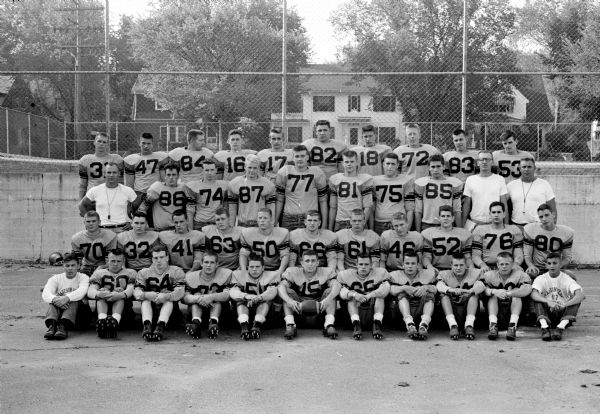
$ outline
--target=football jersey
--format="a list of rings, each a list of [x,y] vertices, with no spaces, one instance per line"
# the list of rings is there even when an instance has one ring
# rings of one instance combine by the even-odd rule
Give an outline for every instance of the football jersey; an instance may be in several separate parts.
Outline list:
[[[514,249],[523,248],[523,235],[519,227],[512,225],[507,225],[502,229],[494,229],[491,224],[486,225],[479,225],[473,230],[472,237],[472,250],[481,252],[482,260],[489,265],[495,265],[497,261],[497,255],[501,252],[508,252],[514,255]]]
[[[423,253],[429,253],[432,257],[431,261],[434,267],[441,269],[451,269],[452,255],[456,253],[471,254],[472,242],[472,236],[470,232],[462,228],[454,228],[450,231],[446,231],[440,227],[432,227],[424,230],[421,234],[424,240]]]
[[[384,173],[382,164],[383,158],[386,154],[391,152],[391,148],[389,146],[382,144],[377,144],[371,147],[361,146],[352,147],[351,149],[357,153],[361,173],[368,174],[372,176],[382,175]]]
[[[234,152],[227,150],[220,151],[215,154],[215,158],[217,161],[218,176],[222,176],[222,180],[229,181],[236,177],[243,176],[245,172],[245,166],[246,156],[252,154],[256,154],[256,151],[247,149],[243,149],[238,152]]]
[[[401,145],[393,151],[400,157],[401,163],[401,173],[409,176],[415,179],[428,176],[429,172],[428,161],[429,161],[429,157],[435,154],[440,154],[439,150],[431,145],[427,144],[420,144],[419,147],[414,148],[408,145]]]
[[[524,158],[535,158],[529,152],[518,150],[516,154],[508,154],[503,150],[498,150],[493,152],[493,166],[497,168],[497,174],[504,178],[507,184],[512,181],[521,177],[520,166],[520,160]]]
[[[267,235],[262,234],[259,228],[255,227],[242,229],[241,242],[244,253],[253,253],[262,257],[264,261],[265,270],[278,270],[281,264],[281,256],[289,255],[289,230],[279,227],[273,228],[271,233]]]
[[[122,175],[124,167],[123,158],[117,154],[108,154],[103,157],[96,156],[95,154],[86,154],[80,159],[78,164],[79,172],[79,177],[82,179],[87,179],[87,190],[93,187],[104,183],[104,166],[110,162],[116,163],[119,167],[120,174]]]
[[[310,210],[319,210],[319,199],[327,197],[329,189],[326,176],[319,167],[309,166],[306,171],[299,171],[294,165],[284,165],[277,173],[275,182],[277,194],[285,196],[284,210],[284,214],[291,215],[297,215],[304,214]]]
[[[262,208],[274,206],[276,199],[275,185],[268,179],[264,177],[260,177],[255,180],[251,180],[244,176],[239,176],[230,181],[227,188],[227,200],[229,205],[237,205],[237,215],[238,223],[244,223],[257,220],[258,212]]]
[[[583,288],[573,279],[568,275],[562,272],[556,277],[551,277],[547,272],[535,278],[532,284],[532,288],[538,291],[543,296],[563,305],[574,297],[576,291]]]
[[[146,192],[149,187],[155,182],[160,181],[160,172],[168,162],[168,153],[158,151],[146,155],[138,154],[131,154],[124,158],[124,169],[126,175],[134,177],[134,185],[133,189],[138,192]]]
[[[410,286],[414,287],[427,286],[429,285],[434,286],[436,285],[437,281],[435,274],[432,270],[428,269],[419,269],[415,276],[411,277],[406,274],[404,270],[397,270],[390,273],[390,286]]]
[[[123,268],[118,272],[114,273],[108,270],[108,268],[102,268],[94,271],[94,272],[90,278],[90,285],[95,285],[100,289],[106,289],[111,292],[118,288],[125,290],[128,284],[135,284],[137,276],[137,272],[133,269]]]
[[[375,207],[375,221],[382,222],[391,222],[392,216],[398,212],[406,213],[406,211],[413,211],[415,206],[414,201],[414,182],[413,178],[403,175],[391,178],[381,175],[373,177],[373,196]]]
[[[329,184],[330,194],[337,194],[337,208],[336,221],[350,220],[352,210],[357,209],[362,210],[373,205],[373,180],[371,176],[366,174],[360,174],[349,178],[342,173],[338,173],[329,178]]]
[[[274,151],[270,148],[264,149],[258,152],[257,156],[259,157],[261,164],[261,169],[264,173],[264,176],[275,183],[277,172],[285,165],[293,162],[293,151],[290,149],[285,149],[281,151]]]
[[[206,251],[207,250],[218,254],[218,259],[217,266],[226,268],[231,270],[235,270],[239,268],[239,258],[241,246],[241,228],[237,227],[232,227],[229,232],[224,233],[219,230],[216,225],[203,226],[202,231],[205,236]]]
[[[182,269],[176,266],[169,266],[165,272],[160,273],[153,264],[151,267],[142,269],[137,273],[135,288],[141,289],[145,292],[170,293],[174,291],[174,289],[181,287],[181,288],[185,287],[185,275]]]
[[[380,255],[380,245],[379,236],[374,231],[367,229],[358,234],[354,233],[351,229],[342,229],[336,233],[338,241],[339,248],[344,257],[344,267],[347,269],[356,269],[358,257],[361,254],[370,254],[371,257],[379,259]]]
[[[451,206],[454,212],[462,212],[462,207],[461,200],[463,184],[459,179],[452,177],[445,177],[440,180],[436,180],[429,176],[416,179],[414,184],[415,200],[415,212],[422,213],[422,223],[433,224],[438,223],[439,209],[442,206]]]
[[[147,200],[155,200],[152,204],[152,212],[154,228],[159,231],[173,227],[172,215],[176,210],[185,209],[187,204],[194,204],[196,200],[192,192],[183,184],[173,187],[169,186],[159,181],[152,184],[147,191]],[[145,212],[145,207],[140,210]]]
[[[143,236],[137,236],[133,230],[122,232],[117,235],[117,241],[118,247],[124,251],[125,261],[126,267],[136,270],[152,266],[152,259],[151,252],[153,247],[160,244],[158,232],[152,231],[147,231]]]
[[[73,235],[71,239],[71,243],[72,249],[83,253],[82,265],[96,267],[104,264],[109,251],[117,247],[117,235],[112,231],[105,229],[100,229],[96,235],[91,235],[86,231],[81,231]]]
[[[211,222],[215,222],[215,211],[220,207],[225,204],[227,195],[227,182],[222,180],[209,181],[204,180],[200,181],[193,181],[186,184],[195,200],[195,206],[194,221],[202,223]]]
[[[468,150],[464,152],[460,152],[453,150],[454,151],[449,151],[443,154],[447,175],[457,178],[464,183],[469,176],[477,173],[478,168],[477,163],[479,155],[477,150]]]
[[[465,274],[459,279],[455,273],[451,270],[444,270],[438,273],[437,280],[440,281],[450,288],[470,289],[474,286],[476,282],[480,281],[482,273],[480,269],[471,268],[467,268]]]
[[[329,230],[323,229],[319,229],[313,237],[306,229],[301,228],[290,231],[290,248],[291,254],[295,259],[295,264],[290,260],[290,266],[299,266],[301,261],[304,250],[314,250],[317,254],[320,267],[327,267],[329,260],[332,264],[336,263],[338,246],[336,234]]]
[[[498,270],[493,270],[486,272],[483,277],[483,281],[486,287],[493,289],[503,289],[508,290],[517,289],[525,285],[531,285],[531,278],[522,270],[512,268],[509,276],[505,278],[501,276]]]
[[[333,269],[325,267],[318,267],[315,275],[310,279],[307,278],[302,268],[298,267],[290,267],[285,271],[281,277],[282,281],[286,281],[291,289],[298,294],[298,296],[305,298],[311,298],[315,300],[320,300],[332,281],[336,279],[336,275]]]
[[[212,278],[208,279],[204,273],[200,270],[189,272],[185,275],[185,289],[187,294],[193,295],[198,294],[203,295],[207,294],[223,292],[231,287],[232,277],[233,272],[229,269],[217,267],[214,275]]]
[[[380,246],[381,254],[387,255],[385,266],[390,271],[403,269],[403,255],[406,250],[413,250],[416,252],[421,252],[423,245],[423,238],[421,234],[415,231],[410,231],[404,236],[400,236],[394,229],[383,232],[380,238]]]
[[[185,147],[179,147],[169,151],[169,159],[178,164],[180,168],[180,180],[184,183],[203,179],[203,162],[206,160],[210,160],[214,158],[214,153],[210,150],[206,148],[202,148],[201,150],[192,150]]]
[[[321,168],[328,179],[335,174],[338,173],[338,165],[342,160],[342,154],[347,148],[346,143],[332,139],[325,143],[321,142],[317,139],[312,138],[307,140],[302,143],[309,150],[310,161],[311,165]]]
[[[366,276],[364,278],[359,275],[357,269],[347,269],[340,272],[337,277],[338,282],[341,284],[342,288],[346,288],[350,291],[354,291],[364,295],[376,290],[384,283],[390,281],[390,275],[385,269],[377,267],[372,269],[371,272]]]
[[[233,271],[232,281],[232,285],[239,288],[242,292],[250,294],[259,295],[266,291],[270,287],[277,287],[281,279],[277,271],[265,271],[256,279],[250,276],[250,275],[247,271],[239,270]]]
[[[163,231],[159,233],[159,239],[162,244],[168,247],[171,264],[178,266],[185,271],[189,271],[193,266],[195,256],[200,252],[205,251],[205,237],[202,232],[195,230],[191,230],[187,233],[183,234],[177,233],[173,230],[168,231]]]
[[[545,268],[547,256],[549,252],[562,253],[566,249],[571,249],[573,244],[574,234],[574,230],[568,226],[562,225],[556,225],[553,231],[546,230],[538,223],[530,223],[525,226],[523,230],[524,238],[524,251],[526,255],[531,251],[531,257],[534,265],[539,268]]]

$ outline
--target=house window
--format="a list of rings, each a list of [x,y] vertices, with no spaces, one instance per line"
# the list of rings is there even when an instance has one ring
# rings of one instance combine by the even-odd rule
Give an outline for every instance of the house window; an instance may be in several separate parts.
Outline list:
[[[313,96],[313,112],[335,112],[335,96]]]
[[[302,141],[302,127],[288,127],[287,130],[287,139],[288,143],[301,143]]]
[[[164,140],[169,143],[186,143],[186,132],[184,126],[160,126],[160,136],[161,140]]]
[[[360,112],[360,96],[348,96],[348,112],[357,111],[355,112]]]
[[[350,128],[350,145],[358,145],[358,128]]]
[[[378,130],[378,142],[389,145],[389,146],[394,147],[398,144],[396,137],[396,127],[379,127]]]
[[[396,108],[396,101],[394,97],[386,95],[387,96],[373,96],[373,112],[395,112]]]
[[[501,96],[496,99],[496,111],[500,113],[510,113],[514,112],[515,100],[516,99],[512,96]]]

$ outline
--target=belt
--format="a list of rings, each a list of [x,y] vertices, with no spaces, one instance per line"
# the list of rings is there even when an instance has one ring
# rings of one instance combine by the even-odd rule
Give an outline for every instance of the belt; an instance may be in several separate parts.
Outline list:
[[[129,223],[122,223],[124,224],[110,225],[103,225],[99,226],[99,227],[107,229],[118,228],[124,227]]]

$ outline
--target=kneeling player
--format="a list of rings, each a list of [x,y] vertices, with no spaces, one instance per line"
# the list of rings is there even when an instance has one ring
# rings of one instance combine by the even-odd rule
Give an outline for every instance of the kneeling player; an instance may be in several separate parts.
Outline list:
[[[373,312],[373,327],[372,334],[374,338],[378,340],[383,339],[382,326],[383,315],[385,306],[385,299],[388,295],[390,291],[390,276],[386,270],[382,268],[372,266],[371,256],[368,254],[360,254],[357,259],[357,269],[349,269],[341,271],[338,275],[338,280],[341,286],[340,299],[347,301],[347,305],[354,331],[353,334],[354,339],[359,340],[362,338],[362,328],[359,313],[359,308],[368,307],[369,312]]]
[[[485,286],[480,280],[481,270],[473,268],[467,268],[465,255],[461,253],[455,253],[452,259],[452,269],[438,273],[436,289],[440,292],[441,304],[449,326],[451,339],[455,340],[459,339],[459,323],[464,325],[464,334],[467,340],[475,340],[474,328],[474,324],[479,304],[479,295],[485,291]],[[459,320],[457,323],[457,316]]]
[[[100,268],[95,271],[90,279],[90,286],[88,292],[89,299],[95,299],[98,318],[96,326],[97,333],[100,338],[116,338],[118,326],[125,308],[126,300],[132,298],[137,274],[136,270],[124,268],[124,263],[125,259],[124,252],[120,249],[112,249],[108,255],[108,264],[107,268]]]
[[[298,334],[294,315],[311,316],[311,309],[317,314],[325,313],[323,335],[332,339],[336,339],[338,335],[334,326],[335,320],[336,300],[340,291],[340,285],[336,279],[333,269],[328,267],[319,267],[319,258],[316,250],[308,249],[303,251],[301,261],[301,267],[289,267],[282,276],[282,280],[278,288],[279,296],[284,302],[283,307],[285,315],[286,328],[284,336],[287,339],[293,339]]]
[[[152,250],[152,265],[148,268],[140,270],[137,276],[134,291],[134,298],[141,302],[141,308],[143,324],[142,337],[149,341],[154,340],[158,341],[162,340],[165,327],[169,320],[175,306],[174,302],[178,302],[184,295],[185,276],[181,268],[169,265],[169,258],[167,246],[157,245]],[[152,330],[152,323],[155,312],[159,312],[157,326]]]
[[[514,262],[512,254],[508,252],[502,252],[497,255],[497,262],[498,270],[493,270],[485,273],[483,279],[486,288],[485,293],[489,298],[487,301],[487,306],[489,321],[489,328],[488,339],[493,340],[497,339],[499,326],[503,327],[506,326],[506,319],[509,317],[506,340],[516,340],[516,328],[523,305],[523,299],[531,294],[531,279],[524,271],[514,268]]]
[[[265,323],[272,301],[277,297],[277,289],[280,279],[278,272],[270,271],[264,272],[264,262],[261,256],[254,255],[250,255],[248,261],[248,271],[238,270],[233,272],[232,287],[230,291],[230,297],[236,304],[238,318],[241,328],[241,338],[245,340],[254,339],[259,339],[261,334],[261,327]],[[251,330],[249,330],[249,316],[251,308],[254,312],[254,322]]]
[[[428,336],[428,330],[434,309],[434,299],[437,291],[435,286],[436,282],[435,273],[429,269],[419,269],[419,262],[417,253],[408,249],[404,254],[403,265],[403,270],[398,270],[390,273],[390,294],[398,298],[398,306],[406,326],[408,337],[417,340],[425,340]],[[415,318],[420,318],[420,322],[418,331],[415,324]]]
[[[572,278],[567,274],[561,271],[561,254],[557,252],[553,252],[548,254],[546,261],[548,272],[537,277],[532,284],[531,300],[535,301],[536,311],[541,328],[542,340],[546,341],[555,340],[561,340],[564,330],[574,322],[580,305],[585,298],[581,286]],[[556,326],[555,332],[551,332],[550,328]]]
[[[216,253],[212,252],[208,252],[203,256],[202,263],[202,269],[197,271],[188,272],[185,277],[185,288],[186,292],[182,303],[187,304],[192,318],[192,322],[186,325],[186,332],[193,338],[200,338],[200,328],[203,311],[209,311],[210,318],[208,328],[208,337],[211,339],[217,339],[219,332],[219,319],[221,315],[223,303],[227,303],[229,299],[229,290],[232,278],[232,270],[221,267],[217,267],[218,257]]]

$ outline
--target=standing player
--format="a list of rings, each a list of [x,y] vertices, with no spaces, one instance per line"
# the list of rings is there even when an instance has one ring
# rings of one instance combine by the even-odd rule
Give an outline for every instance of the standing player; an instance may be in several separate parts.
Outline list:
[[[451,267],[453,253],[463,253],[467,261],[467,267],[472,267],[471,251],[472,249],[472,236],[470,232],[462,228],[458,228],[453,226],[454,217],[452,207],[448,206],[441,206],[439,209],[439,219],[441,226],[428,228],[421,233],[424,239],[423,256],[423,267],[434,271],[436,275],[441,270],[449,270]]]
[[[237,221],[237,225],[241,227],[256,227],[258,211],[262,208],[269,208],[274,216],[275,210],[276,198],[275,185],[267,178],[260,176],[260,163],[259,159],[256,155],[250,154],[246,156],[245,167],[245,175],[237,177],[230,181],[227,188],[227,201],[229,209],[232,227]]]
[[[485,285],[480,280],[481,270],[473,268],[467,268],[465,256],[461,253],[455,253],[452,259],[452,269],[443,271],[438,274],[436,288],[440,295],[440,302],[450,329],[450,337],[454,340],[458,340],[460,335],[459,326],[464,326],[464,334],[467,340],[475,340],[474,325],[479,305],[479,297],[485,290]]]
[[[197,270],[201,267],[203,254],[205,249],[205,237],[202,232],[195,230],[190,230],[185,210],[177,210],[173,213],[172,218],[174,225],[174,230],[163,231],[159,233],[159,239],[161,243],[167,247],[170,259],[170,263],[179,267],[186,272]]]
[[[219,207],[215,213],[216,225],[209,225],[202,228],[205,238],[206,251],[212,252],[218,255],[217,266],[226,268],[233,271],[239,268],[239,261],[241,246],[241,228],[231,226],[229,218],[229,212],[225,207]]]
[[[262,331],[262,326],[265,322],[273,300],[277,297],[277,290],[280,280],[280,276],[275,272],[264,272],[264,263],[262,257],[254,255],[250,255],[248,259],[248,271],[239,270],[233,271],[232,286],[230,290],[230,298],[235,302],[237,311],[238,319],[241,329],[241,338],[245,340],[254,339],[259,339]],[[254,320],[252,329],[249,328],[250,309],[254,314]]]
[[[247,270],[248,262],[248,256],[253,253],[258,255],[263,258],[266,271],[277,271],[279,277],[288,266],[289,260],[289,233],[287,229],[279,227],[273,227],[273,219],[271,210],[264,208],[259,210],[258,215],[258,227],[247,228],[242,230],[241,242],[242,246],[240,253],[240,266],[241,270]]]
[[[424,242],[421,234],[415,231],[409,231],[409,225],[405,215],[399,212],[394,214],[392,221],[392,225],[393,229],[384,231],[380,239],[380,266],[385,268],[390,272],[403,269],[403,260],[404,252],[411,250],[417,253],[420,262],[422,262],[422,251]]]
[[[374,177],[384,174],[383,167],[383,160],[386,154],[391,153],[391,149],[389,146],[382,144],[377,144],[376,130],[373,125],[367,125],[362,127],[362,138],[364,145],[362,146],[357,146],[350,148],[358,153],[360,164],[360,172],[370,175]]]
[[[284,165],[277,173],[276,181],[277,193],[277,201],[275,218],[278,223],[281,217],[281,226],[286,228],[290,231],[302,227],[304,218],[307,211],[320,209],[323,219],[322,228],[328,228],[328,194],[329,190],[326,176],[319,167],[308,165],[309,155],[307,148],[303,145],[293,147],[293,159],[294,165]]]
[[[357,153],[351,150],[343,152],[343,164],[344,172],[335,174],[329,179],[330,198],[329,203],[329,229],[335,231],[350,227],[350,216],[352,211],[356,209],[362,209],[365,217],[370,217],[373,205],[373,180],[370,175],[358,173],[357,166]]]
[[[271,145],[271,148],[260,150],[257,155],[259,157],[261,164],[261,169],[264,173],[264,176],[270,180],[274,185],[275,183],[276,175],[280,168],[293,161],[293,151],[284,147],[284,137],[281,128],[271,128],[269,135],[269,141]]]
[[[426,228],[439,226],[439,222],[436,222],[439,209],[442,205],[451,206],[454,211],[456,227],[462,227],[461,202],[463,183],[457,178],[444,176],[443,172],[444,166],[444,160],[441,154],[434,154],[429,159],[428,163],[430,176],[418,178],[415,182],[415,223],[416,231],[420,232]]]
[[[104,166],[109,163],[114,163],[118,168],[118,174],[117,179],[122,179],[123,173],[123,160],[121,156],[117,154],[110,154],[109,137],[104,133],[97,133],[94,140],[95,153],[91,154],[86,154],[80,159],[78,164],[79,172],[79,200],[83,199],[86,195],[86,192],[95,186],[102,184],[104,181]]]
[[[332,176],[340,171],[339,164],[342,160],[342,153],[348,148],[345,144],[330,137],[331,129],[330,121],[324,120],[318,120],[315,125],[316,139],[312,138],[307,140],[302,143],[308,150],[310,155],[310,161],[311,165],[321,168],[328,181]]]
[[[114,249],[108,253],[107,267],[96,270],[91,276],[89,289],[87,293],[89,299],[96,300],[97,321],[96,326],[97,333],[100,338],[116,338],[117,334],[117,330],[128,299],[132,298],[137,275],[135,270],[124,268],[125,258],[122,250],[118,249]],[[131,304],[129,308],[131,311]]]
[[[190,129],[187,134],[187,138],[188,146],[175,148],[169,152],[169,157],[170,161],[178,165],[181,172],[181,181],[185,183],[202,180],[203,176],[203,162],[214,158],[214,154],[210,149],[206,148],[206,140],[204,131],[195,129]]]
[[[503,328],[507,327],[506,340],[516,340],[516,329],[517,325],[523,305],[523,299],[530,295],[531,291],[531,280],[529,276],[520,269],[514,267],[513,256],[507,252],[498,253],[497,262],[498,269],[486,272],[483,277],[483,281],[486,287],[485,293],[489,298],[487,301],[487,308],[489,319],[489,328],[488,339],[493,340],[497,339],[499,327]]]
[[[497,169],[499,175],[505,179],[507,184],[516,179],[521,178],[521,173],[519,167],[521,159],[526,158],[534,159],[531,153],[517,149],[517,141],[514,132],[510,131],[506,131],[501,134],[500,139],[504,150],[498,150],[493,152],[494,165]]]
[[[123,250],[125,258],[125,266],[130,269],[137,271],[151,266],[152,262],[151,252],[153,247],[160,244],[158,232],[148,230],[147,219],[145,213],[137,212],[133,214],[132,225],[132,230],[122,232],[117,235],[117,244],[119,248]]]
[[[319,267],[328,267],[335,271],[337,264],[337,254],[338,246],[336,234],[329,230],[320,228],[321,224],[320,213],[316,210],[310,210],[306,213],[305,224],[305,228],[300,228],[290,232],[290,254],[289,267],[300,266],[304,251],[309,250],[315,251],[318,256],[319,262]]]
[[[390,295],[397,298],[397,303],[407,329],[407,334],[409,338],[417,340],[425,340],[428,336],[428,331],[434,309],[434,302],[436,291],[436,277],[433,271],[426,269],[419,269],[419,262],[418,255],[413,251],[408,250],[404,252],[403,266],[403,270],[398,270],[390,273]],[[415,323],[415,318],[419,323],[418,331]]]
[[[217,254],[208,251],[203,257],[201,270],[192,271],[187,273],[185,277],[185,294],[182,302],[188,305],[189,313],[191,314],[192,322],[186,325],[186,333],[194,338],[200,338],[200,330],[203,312],[208,311],[209,313],[208,337],[211,339],[217,338],[219,331],[219,319],[222,313],[223,305],[228,303],[229,297],[229,291],[232,279],[232,271],[229,269],[217,267]]]
[[[520,229],[514,225],[506,225],[504,222],[505,215],[504,206],[501,202],[492,202],[489,209],[492,221],[490,224],[478,226],[473,230],[472,237],[472,261],[475,266],[486,272],[496,267],[496,259],[498,254],[503,251],[510,252],[514,258],[515,265],[520,267],[523,261],[523,235]]]
[[[415,180],[428,175],[428,163],[429,157],[435,154],[441,154],[439,150],[431,145],[420,143],[420,127],[416,124],[407,124],[405,128],[406,136],[406,145],[401,145],[394,150],[401,160],[401,169],[402,173],[406,174]]]
[[[459,179],[464,183],[469,176],[475,174],[477,169],[478,152],[475,150],[467,150],[467,142],[465,130],[460,129],[456,129],[452,135],[452,139],[455,149],[455,150],[446,152],[443,155],[445,162],[446,170],[448,175]]]
[[[219,177],[225,181],[230,181],[234,178],[244,175],[246,158],[249,154],[256,154],[256,151],[247,149],[242,149],[243,141],[243,133],[241,129],[234,129],[229,131],[227,144],[228,143],[231,150],[223,150],[214,155],[217,163]]]
[[[195,198],[195,204],[188,204],[187,211],[188,217],[193,217],[193,229],[200,230],[205,226],[211,224],[215,224],[215,213],[218,208],[226,205],[227,191],[227,182],[216,179],[217,175],[217,171],[215,163],[209,160],[203,162],[203,172],[204,178],[200,181],[193,181],[186,184],[189,190]]]
[[[362,326],[358,308],[367,309],[370,316],[372,313],[373,325],[372,334],[374,338],[378,340],[383,339],[382,325],[383,315],[385,308],[385,299],[388,295],[390,291],[390,276],[386,270],[378,267],[373,263],[369,254],[360,254],[357,260],[357,267],[354,269],[349,269],[339,272],[337,279],[341,287],[339,298],[346,301],[348,311],[353,327],[353,336],[356,341],[362,339]]]
[[[105,265],[105,260],[108,252],[117,246],[117,235],[113,232],[99,227],[100,220],[97,211],[90,211],[84,214],[84,222],[85,230],[79,232],[73,235],[71,239],[71,246],[74,251],[82,252],[83,258],[81,269],[77,268],[84,274],[90,275],[100,266]]]
[[[335,314],[337,303],[336,299],[340,291],[340,285],[336,278],[335,271],[331,268],[327,268],[319,266],[318,252],[308,249],[303,251],[301,258],[301,267],[289,267],[282,276],[278,289],[279,296],[282,300],[285,317],[286,328],[284,336],[287,339],[292,339],[297,336],[295,317],[297,315],[304,319],[306,310],[311,307],[305,304],[313,302],[318,314],[325,313],[323,335],[332,339],[336,339],[338,335],[334,326],[335,320]]]
[[[356,209],[351,211],[351,228],[341,230],[336,233],[339,249],[337,256],[337,268],[339,272],[346,269],[357,269],[358,259],[361,255],[366,255],[371,256],[373,267],[379,267],[380,259],[380,245],[379,236],[373,231],[365,228],[365,217],[363,211],[359,209]]]
[[[370,226],[376,233],[381,235],[385,231],[391,229],[391,224],[393,215],[399,213],[405,214],[409,230],[412,226],[414,217],[414,180],[406,175],[399,173],[399,159],[397,155],[393,153],[389,153],[384,156],[383,163],[384,175],[373,176],[373,188],[374,210],[374,223]]]
[[[185,292],[185,276],[181,268],[169,265],[169,256],[166,246],[159,245],[152,248],[152,266],[141,270],[137,275],[134,291],[134,298],[141,302],[141,309],[143,325],[142,337],[149,341],[162,341],[164,330],[178,301],[182,299]],[[158,322],[153,330],[154,313],[158,313]]]

